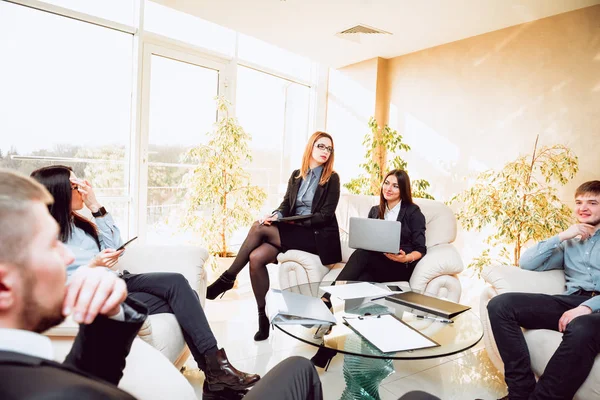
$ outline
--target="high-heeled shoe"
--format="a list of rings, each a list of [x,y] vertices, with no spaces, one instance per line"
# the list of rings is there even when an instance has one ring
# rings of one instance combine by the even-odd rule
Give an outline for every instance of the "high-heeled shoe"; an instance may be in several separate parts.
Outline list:
[[[212,300],[216,299],[217,296],[221,295],[221,298],[225,293],[225,292],[233,288],[235,281],[235,277],[231,278],[226,275],[224,272],[217,280],[207,287],[206,296],[207,299]]]
[[[326,372],[333,357],[337,354],[336,350],[324,347],[320,347],[315,355],[311,358],[311,362],[317,367],[324,368]]]
[[[323,297],[321,299],[328,309],[333,313],[333,306],[329,298]]]
[[[257,341],[262,341],[268,339],[270,333],[269,331],[270,325],[269,320],[267,316],[259,313],[259,317],[258,322],[259,329],[254,336],[254,340]]]

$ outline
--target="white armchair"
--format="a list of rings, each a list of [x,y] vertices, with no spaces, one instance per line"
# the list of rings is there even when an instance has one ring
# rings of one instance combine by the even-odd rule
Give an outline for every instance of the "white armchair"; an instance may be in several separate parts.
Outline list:
[[[159,385],[149,385],[153,377],[162,381],[162,376],[152,373],[156,371],[176,371],[182,368],[190,354],[178,322],[173,314],[157,314],[149,316],[138,333],[139,338],[147,343],[141,343],[137,338],[127,361],[127,366],[120,387],[144,399],[160,399],[159,394],[164,392]],[[198,293],[201,304],[204,305],[206,293],[206,273],[203,266],[208,257],[207,249],[197,246],[160,246],[132,244],[125,252],[118,263],[118,268],[133,273],[160,272],[174,272],[181,273]],[[51,338],[59,360],[67,354],[78,331],[78,325],[69,318],[60,325],[44,333]],[[178,390],[183,394],[179,398],[191,398],[183,393],[193,394],[193,390],[182,376],[173,379],[172,384],[180,383]],[[164,360],[166,365],[156,365],[157,360]],[[156,364],[148,366],[149,361]],[[189,387],[182,387],[184,382]],[[166,359],[160,356],[157,349]]]
[[[464,269],[463,262],[456,248],[451,243],[455,240],[457,227],[455,216],[451,209],[441,202],[423,199],[415,199],[426,219],[426,235],[427,253],[417,265],[410,280],[410,284],[413,289],[424,290],[432,294],[454,301],[459,301],[461,294],[461,285],[456,275]],[[375,196],[370,196],[343,194],[336,210],[336,215],[341,232],[342,254],[342,261],[333,265],[323,266],[318,256],[298,250],[292,250],[279,254],[278,259],[280,264],[279,278],[281,289],[301,284],[335,280],[354,250],[348,247],[349,217],[362,217],[366,218],[371,207],[379,203],[379,198]]]
[[[524,270],[513,266],[489,266],[484,268],[482,276],[488,285],[482,293],[480,300],[480,315],[484,330],[484,341],[488,356],[497,369],[503,373],[505,367],[499,354],[491,328],[487,307],[488,302],[497,295],[509,292],[518,292],[556,294],[560,294],[566,291],[564,270],[557,270],[541,272]],[[541,376],[547,364],[562,340],[562,333],[555,331],[541,329],[539,330],[523,330],[530,354],[532,370],[537,377]],[[600,398],[600,356],[597,356],[592,370],[587,379],[575,395],[574,400],[584,400],[596,398]]]

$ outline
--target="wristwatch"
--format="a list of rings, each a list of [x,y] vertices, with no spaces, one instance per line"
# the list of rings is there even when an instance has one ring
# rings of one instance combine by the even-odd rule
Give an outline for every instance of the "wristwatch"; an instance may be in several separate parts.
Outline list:
[[[107,213],[106,209],[104,207],[100,207],[97,212],[92,212],[93,217],[95,217],[96,218],[105,216]]]

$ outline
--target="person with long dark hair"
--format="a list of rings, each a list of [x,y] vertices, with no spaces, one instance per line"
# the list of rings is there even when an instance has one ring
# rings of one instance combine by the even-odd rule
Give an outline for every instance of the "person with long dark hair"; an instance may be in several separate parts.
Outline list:
[[[253,224],[234,261],[229,269],[207,288],[207,299],[214,299],[233,287],[237,275],[249,262],[251,282],[258,308],[258,330],[253,339],[259,341],[267,339],[269,335],[269,321],[265,313],[265,298],[269,288],[269,278],[266,265],[277,261],[277,254],[292,249],[302,250],[319,256],[322,264],[326,265],[338,262],[342,259],[338,225],[335,214],[340,195],[340,180],[338,174],[333,171],[334,155],[333,137],[324,132],[315,132],[309,139],[304,152],[301,168],[292,172],[283,201],[276,211]],[[307,218],[290,223],[278,221],[281,217],[308,215]]]
[[[191,287],[183,275],[175,273],[152,273],[134,274],[124,273],[122,277],[126,284],[130,297],[146,305],[150,314],[171,313],[175,315],[192,354],[200,369],[204,371],[209,392],[217,392],[224,389],[245,390],[252,386],[261,378],[257,375],[241,372],[234,368],[228,360],[224,349],[218,349],[216,340],[211,330],[196,293]],[[63,166],[51,166],[38,169],[31,174],[33,178],[45,186],[54,198],[54,202],[48,206],[50,212],[60,227],[59,239],[74,253],[75,259],[66,269],[69,275],[82,266],[113,268],[123,252],[115,250],[122,244],[120,232],[112,217],[98,201],[90,182],[76,177],[71,168]],[[90,210],[94,218],[94,223],[76,212],[85,207]],[[84,315],[83,320],[87,322],[88,317]]]
[[[401,222],[400,252],[396,254],[384,253],[359,249],[355,250],[335,281],[358,281],[381,282],[408,281],[419,261],[427,252],[425,235],[426,225],[425,217],[418,206],[413,202],[409,175],[405,171],[396,169],[387,173],[380,189],[380,200],[379,205],[373,206],[368,214],[368,218],[389,220]],[[325,368],[336,354],[335,350],[321,347],[311,360],[316,366]],[[321,298],[328,308],[332,309],[329,292]]]
[[[413,202],[409,175],[404,170],[392,170],[386,174],[380,190],[380,204],[371,208],[367,218],[390,220],[401,222],[400,252],[396,254],[384,253],[358,249],[353,252],[348,261],[336,280],[381,282],[402,281],[408,281],[418,262],[427,252],[425,235],[426,225],[425,217],[418,206]]]

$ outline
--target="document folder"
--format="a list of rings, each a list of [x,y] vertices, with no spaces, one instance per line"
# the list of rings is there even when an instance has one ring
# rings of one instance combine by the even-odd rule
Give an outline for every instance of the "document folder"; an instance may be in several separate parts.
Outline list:
[[[292,324],[313,325],[336,324],[336,319],[320,298],[303,295],[287,291],[283,291],[275,289],[271,289],[267,295],[267,315],[271,323],[278,324]]]
[[[385,299],[402,305],[408,307],[450,319],[470,309],[471,307],[429,296],[414,292],[405,292],[395,294],[385,297]]]

